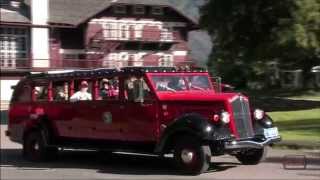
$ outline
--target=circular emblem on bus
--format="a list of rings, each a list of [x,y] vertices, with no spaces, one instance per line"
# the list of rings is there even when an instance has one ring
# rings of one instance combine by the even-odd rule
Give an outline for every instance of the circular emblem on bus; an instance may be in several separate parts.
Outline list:
[[[106,112],[104,113],[103,114],[103,118],[102,116],[104,123],[108,124],[112,123],[112,116],[111,112]]]

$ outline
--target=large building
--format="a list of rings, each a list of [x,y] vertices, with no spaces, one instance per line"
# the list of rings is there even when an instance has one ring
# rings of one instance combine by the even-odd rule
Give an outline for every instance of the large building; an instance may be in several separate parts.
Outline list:
[[[16,84],[18,80],[27,73],[51,70],[96,68],[109,67],[136,66],[184,66],[192,64],[187,46],[188,32],[198,29],[197,21],[164,0],[0,0],[1,7],[0,36],[1,80],[1,101],[8,101],[11,96],[11,86]]]

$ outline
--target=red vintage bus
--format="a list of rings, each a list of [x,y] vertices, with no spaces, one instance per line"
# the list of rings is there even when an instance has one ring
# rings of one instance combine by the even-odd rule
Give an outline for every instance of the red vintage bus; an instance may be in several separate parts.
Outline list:
[[[9,124],[7,134],[11,140],[23,144],[23,156],[32,161],[49,160],[58,152],[58,148],[82,148],[107,151],[111,152],[116,151],[150,153],[161,156],[172,153],[177,167],[185,173],[192,174],[199,174],[209,169],[210,157],[226,154],[234,155],[242,164],[257,164],[262,160],[266,152],[266,146],[281,140],[277,130],[272,121],[262,110],[251,110],[248,98],[238,93],[218,93],[214,89],[207,71],[180,71],[170,67],[130,67],[120,69],[101,69],[77,71],[50,72],[30,75],[21,80],[14,89],[9,112]]]

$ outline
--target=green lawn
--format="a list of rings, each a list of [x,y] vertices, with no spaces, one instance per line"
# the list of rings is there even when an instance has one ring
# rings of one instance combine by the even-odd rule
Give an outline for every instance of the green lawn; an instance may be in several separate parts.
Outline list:
[[[314,108],[316,109],[305,110],[277,112],[270,112],[268,113],[272,118],[275,122],[278,127],[283,138],[283,140],[295,140],[300,141],[320,143],[320,108]]]

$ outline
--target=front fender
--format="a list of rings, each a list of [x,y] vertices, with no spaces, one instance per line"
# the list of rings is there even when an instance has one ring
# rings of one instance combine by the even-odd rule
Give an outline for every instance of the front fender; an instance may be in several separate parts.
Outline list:
[[[214,130],[216,128],[210,121],[199,114],[195,113],[188,113],[178,118],[168,125],[162,134],[160,140],[157,144],[155,148],[155,153],[160,153],[166,150],[166,146],[178,135],[187,134],[191,134],[199,138],[200,140],[205,142],[213,137]]]
[[[274,122],[270,116],[266,114],[264,118],[258,121],[256,120],[255,119],[253,124],[254,126],[254,130],[256,135],[263,135],[263,133],[264,129],[268,128],[272,128],[275,127]]]

